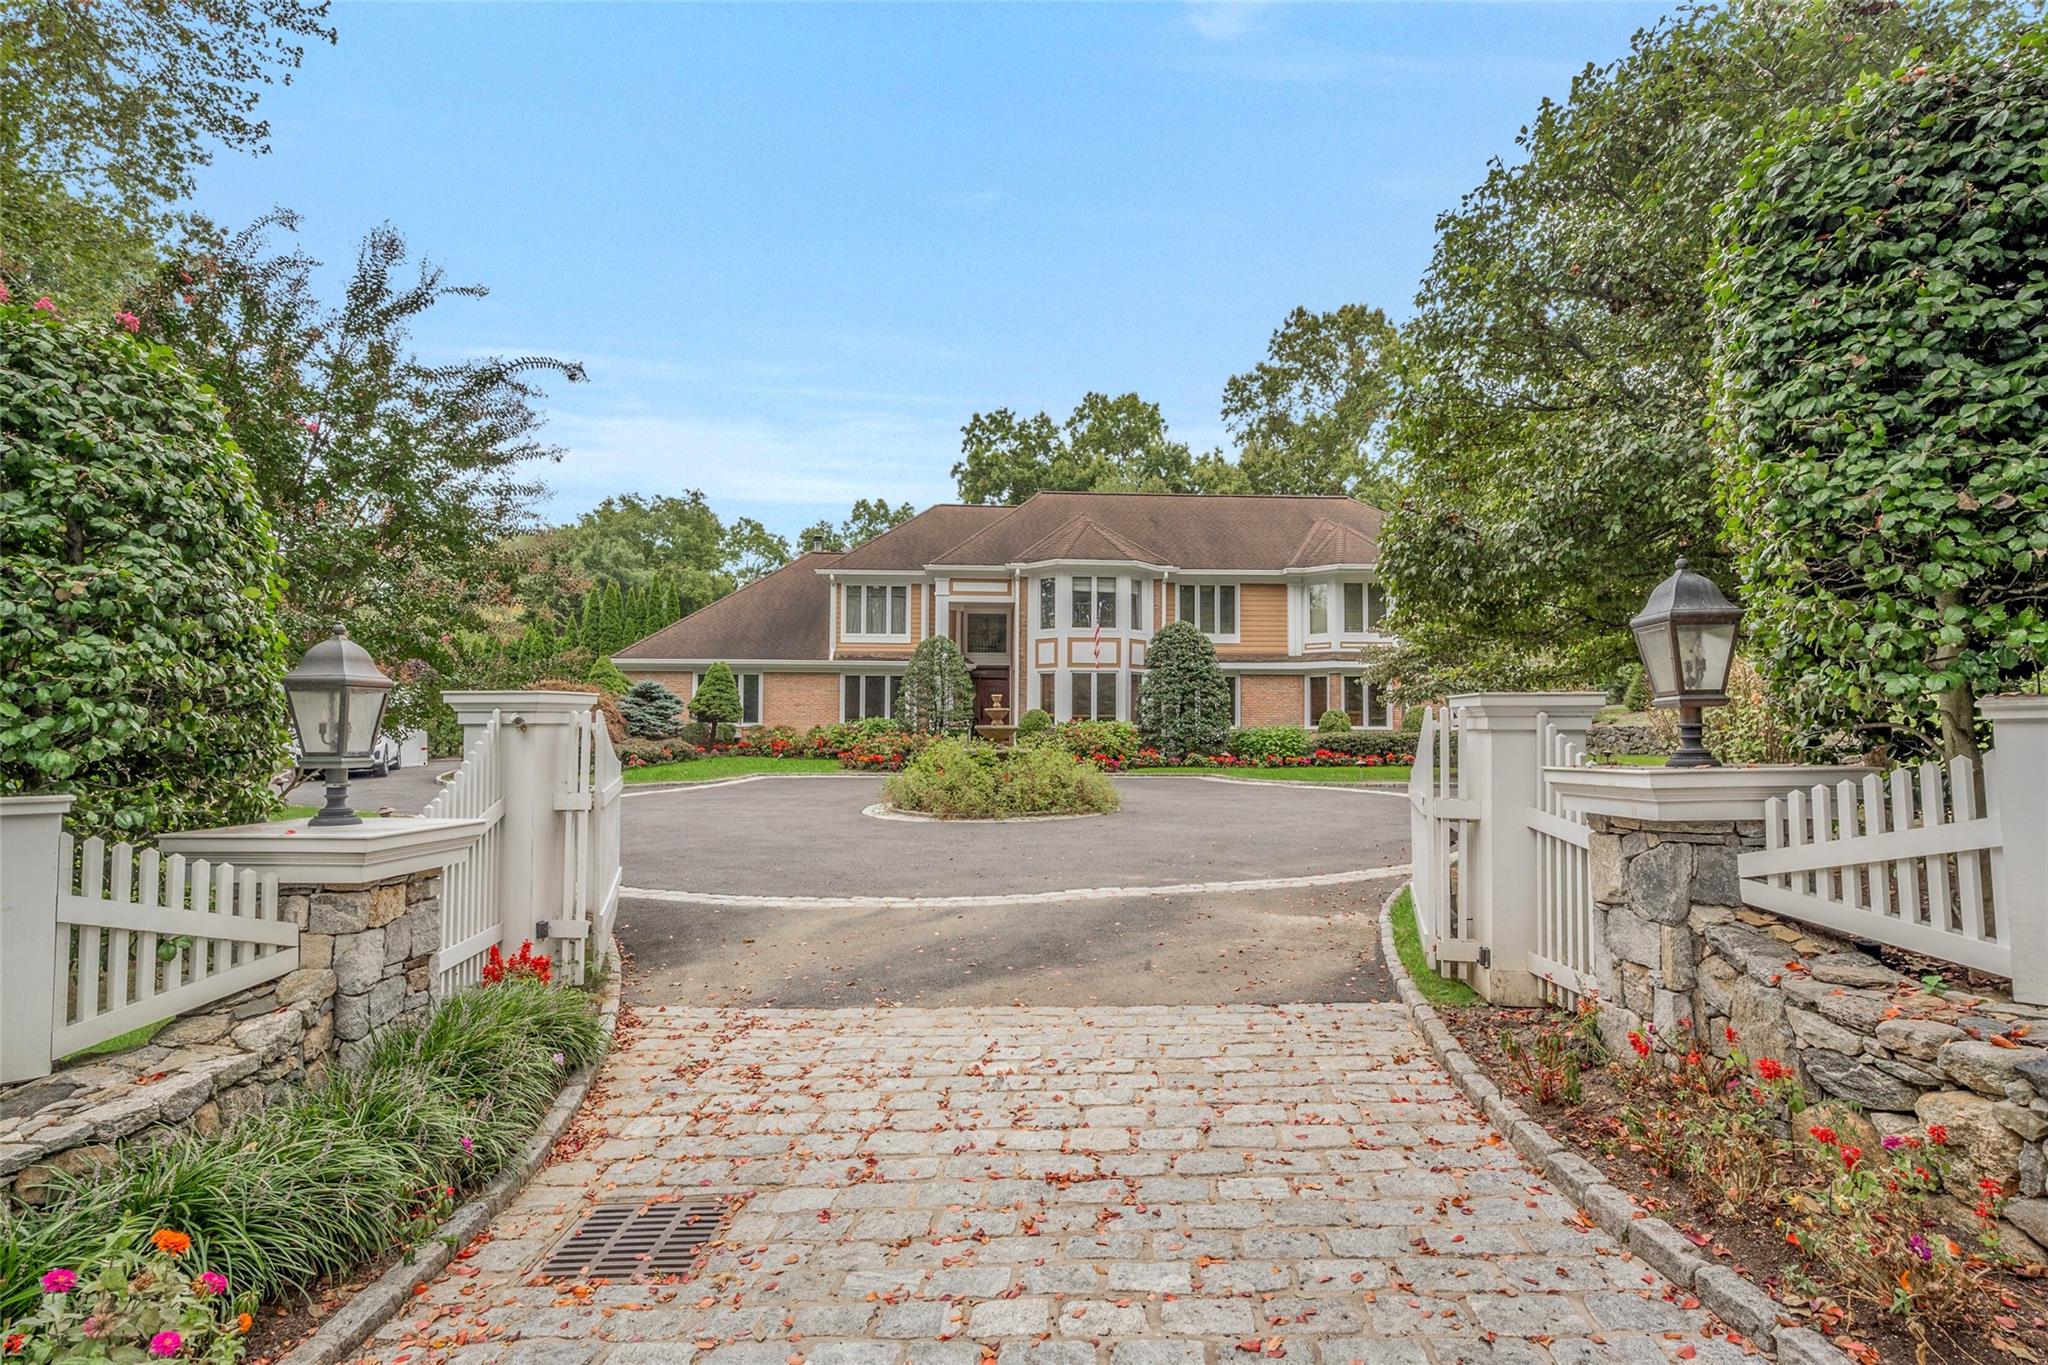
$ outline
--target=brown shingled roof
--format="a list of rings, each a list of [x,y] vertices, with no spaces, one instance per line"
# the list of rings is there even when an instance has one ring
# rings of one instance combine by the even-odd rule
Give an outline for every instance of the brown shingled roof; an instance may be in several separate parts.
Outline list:
[[[828,657],[832,592],[816,571],[843,557],[835,553],[811,552],[616,653],[613,657],[622,660],[821,660]]]
[[[1060,561],[1134,561],[1142,563],[1160,563],[1157,555],[1106,528],[1091,517],[1083,516],[1070,521],[1019,554],[1018,563],[1038,563]]]
[[[843,554],[834,567],[852,571],[921,570],[946,550],[1013,512],[1013,507],[968,504],[939,504]]]
[[[1352,533],[1346,542],[1360,557],[1355,561],[1319,561],[1372,563],[1377,560],[1377,536],[1383,517],[1378,509],[1342,496],[1294,496],[1040,492],[928,562],[937,565],[999,565],[1027,561],[1032,550],[1078,519],[1087,518],[1104,530],[1146,550],[1147,561],[1189,569],[1286,570],[1316,524],[1325,520]]]
[[[1325,518],[1317,521],[1304,538],[1288,564],[1289,568],[1310,568],[1326,565],[1376,562],[1378,557],[1376,539],[1355,526],[1343,524]]]

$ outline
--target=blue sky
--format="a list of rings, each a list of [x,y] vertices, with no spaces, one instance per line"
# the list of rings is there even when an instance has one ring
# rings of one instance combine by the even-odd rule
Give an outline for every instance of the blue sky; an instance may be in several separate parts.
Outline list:
[[[339,45],[311,52],[295,84],[266,100],[275,150],[263,159],[224,157],[202,177],[197,207],[232,225],[280,204],[305,214],[304,244],[328,263],[345,263],[364,229],[390,220],[456,281],[488,284],[489,299],[447,301],[416,338],[429,355],[544,352],[586,362],[592,382],[549,391],[550,436],[566,448],[545,513],[564,519],[612,493],[704,490],[722,515],[754,515],[785,535],[866,495],[926,504],[950,498],[960,425],[977,409],[1067,412],[1086,390],[1135,391],[1162,405],[1173,432],[1199,449],[1227,445],[1217,409],[1223,381],[1259,360],[1268,335],[1290,309],[1366,301],[1404,315],[1431,251],[1434,217],[1479,180],[1545,96],[1562,97],[1586,63],[1611,61],[1664,6],[1631,4],[605,6],[338,4]]]

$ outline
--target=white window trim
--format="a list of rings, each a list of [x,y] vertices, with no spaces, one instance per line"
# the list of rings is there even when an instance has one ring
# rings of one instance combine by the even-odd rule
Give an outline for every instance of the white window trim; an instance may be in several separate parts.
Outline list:
[[[839,584],[839,609],[842,615],[840,638],[847,642],[873,643],[877,642],[906,643],[911,639],[911,585],[902,583],[862,583],[853,582]],[[846,597],[850,589],[858,589],[862,594],[863,610],[859,624],[864,627],[866,594],[877,591],[883,594],[885,618],[889,608],[890,594],[899,590],[905,593],[905,625],[901,632],[887,631],[877,634],[854,628],[855,623],[847,612]]]
[[[1174,595],[1174,620],[1188,620],[1201,629],[1199,617],[1200,595],[1203,589],[1218,590],[1229,587],[1233,596],[1235,630],[1227,633],[1212,631],[1202,632],[1214,643],[1240,643],[1243,620],[1244,602],[1241,583],[1208,582],[1204,583],[1181,581],[1170,586]],[[1191,588],[1196,594],[1196,615],[1182,616],[1180,610],[1180,593]]]
[[[895,681],[895,690],[900,693],[902,675],[897,673],[868,673],[849,672],[839,675],[839,706],[841,723],[855,722],[869,717],[848,714],[846,702],[846,685],[849,679],[857,678],[862,680],[863,709],[865,708],[865,680],[870,677],[880,677],[884,679],[884,718],[893,718],[900,703],[900,696],[893,706],[890,701],[890,680]]]

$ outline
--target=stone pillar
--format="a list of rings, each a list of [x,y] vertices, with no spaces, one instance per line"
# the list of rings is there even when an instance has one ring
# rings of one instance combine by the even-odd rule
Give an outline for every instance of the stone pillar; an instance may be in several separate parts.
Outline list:
[[[1475,969],[1474,988],[1492,1004],[1522,1006],[1542,1004],[1541,980],[1529,963],[1536,941],[1536,845],[1526,815],[1539,798],[1545,760],[1541,723],[1546,719],[1569,738],[1580,741],[1605,699],[1601,693],[1540,692],[1469,694],[1449,698],[1450,707],[1464,716],[1457,757],[1463,789],[1476,799],[1481,809],[1475,844],[1461,873],[1474,915],[1473,933],[1485,954]]]
[[[422,1019],[431,1004],[434,958],[440,947],[440,870],[434,869],[360,885],[288,886],[280,889],[284,905],[304,908],[300,971],[279,985],[280,1001],[321,1011],[310,1023],[305,1048],[308,1061],[331,1048],[345,1067],[363,1061],[382,1030]],[[323,985],[331,995],[331,1010],[315,994]],[[303,974],[305,985],[290,984]]]

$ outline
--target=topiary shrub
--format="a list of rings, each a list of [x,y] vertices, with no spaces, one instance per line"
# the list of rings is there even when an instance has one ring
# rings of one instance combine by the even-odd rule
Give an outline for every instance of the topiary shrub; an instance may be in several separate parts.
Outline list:
[[[898,697],[897,718],[906,730],[927,733],[966,733],[973,724],[975,695],[970,669],[958,646],[949,638],[934,635],[918,644],[908,661]]]
[[[884,799],[897,809],[954,818],[1000,818],[1023,815],[1105,812],[1119,808],[1119,796],[1107,776],[1092,763],[1079,762],[1056,747],[1001,748],[981,742],[945,737],[929,743],[884,784]]]
[[[1160,629],[1148,643],[1145,654],[1146,674],[1139,701],[1138,727],[1145,741],[1171,759],[1191,753],[1215,753],[1223,746],[1230,727],[1231,709],[1229,686],[1218,667],[1212,643],[1194,624],[1178,620]]]
[[[1318,720],[1317,729],[1319,734],[1348,734],[1353,728],[1348,716],[1344,711],[1332,708],[1322,713]]]
[[[1054,723],[1052,715],[1043,709],[1034,708],[1023,713],[1017,724],[1017,738],[1024,739],[1039,735],[1052,728]]]
[[[1246,758],[1281,757],[1305,757],[1313,751],[1308,732],[1300,726],[1244,727],[1230,731],[1226,741],[1226,751],[1235,757]]]
[[[594,661],[585,679],[610,697],[620,697],[630,691],[633,685],[632,681],[608,656],[600,655]]]
[[[735,676],[727,663],[720,661],[713,664],[699,681],[688,704],[689,712],[695,719],[709,727],[712,742],[717,742],[723,726],[737,724],[743,716],[742,703]]]
[[[659,738],[673,735],[682,710],[682,701],[663,684],[653,679],[645,679],[633,684],[629,690],[618,699],[618,706],[630,737]]]
[[[136,341],[111,323],[73,323],[40,308],[0,304],[0,794],[65,791],[77,795],[69,820],[76,831],[127,837],[265,819],[277,809],[267,783],[289,764],[284,700],[285,642],[276,619],[282,593],[276,543],[244,460],[227,437],[220,408],[163,347]]]
[[[2048,53],[2032,35],[1993,57],[1916,67],[1861,83],[1840,105],[1790,115],[1752,155],[1718,222],[1721,240],[1710,278],[1726,526],[1741,570],[1753,656],[1806,748],[1831,729],[1885,738],[1902,750],[1968,754],[1978,747],[1974,699],[2035,680],[2048,650],[2048,446],[2041,438],[2048,405],[2048,315],[2041,306],[2048,228],[2040,191],[2048,150]]]

